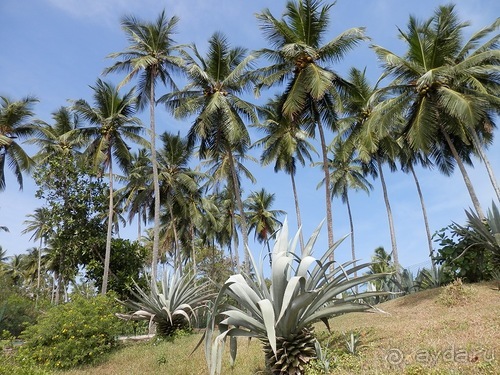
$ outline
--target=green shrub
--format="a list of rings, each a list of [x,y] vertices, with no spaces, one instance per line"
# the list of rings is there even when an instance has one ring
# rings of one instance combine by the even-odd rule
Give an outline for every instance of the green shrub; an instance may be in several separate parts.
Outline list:
[[[104,354],[108,352],[117,344],[116,336],[120,331],[122,322],[114,314],[119,312],[119,306],[111,296],[99,296],[88,299],[75,294],[70,302],[53,307],[40,317],[36,324],[27,328],[20,337],[26,342],[18,351],[18,359],[32,361],[39,365],[51,368],[68,368],[94,362]]]
[[[35,364],[31,362],[25,361],[21,362],[17,361],[13,356],[0,354],[0,375],[52,375],[47,369],[41,368]]]

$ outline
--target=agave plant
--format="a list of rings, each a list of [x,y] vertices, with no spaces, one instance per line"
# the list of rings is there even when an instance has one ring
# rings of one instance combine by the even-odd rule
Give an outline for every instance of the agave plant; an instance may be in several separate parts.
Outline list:
[[[158,289],[157,285],[153,282],[153,289],[149,292],[144,291],[136,284],[132,294],[136,300],[129,300],[121,303],[134,312],[130,314],[119,314],[118,316],[123,319],[146,320],[156,324],[156,334],[163,337],[171,336],[176,330],[188,328],[191,324],[192,318],[196,319],[196,310],[203,307],[206,307],[207,303],[214,295],[209,282],[198,283],[195,279],[195,275],[186,274],[182,275],[180,271],[177,270],[170,274],[168,271],[164,272],[161,282],[161,293]]]
[[[215,301],[210,322],[205,337],[205,351],[211,374],[220,374],[223,345],[228,336],[230,340],[231,363],[234,363],[237,351],[236,337],[258,338],[262,343],[267,367],[274,374],[303,374],[305,365],[311,360],[320,357],[320,347],[313,333],[313,323],[323,321],[329,330],[328,318],[341,314],[370,310],[371,306],[364,302],[364,298],[371,297],[385,293],[365,291],[357,294],[353,292],[355,287],[386,275],[374,274],[355,276],[356,272],[371,264],[364,264],[356,266],[352,260],[330,270],[332,263],[329,258],[338,246],[340,241],[327,251],[318,259],[312,255],[313,246],[319,234],[320,227],[315,231],[300,255],[295,254],[299,233],[289,243],[287,220],[279,232],[273,249],[270,285],[264,279],[262,260],[258,265],[247,248],[254,272],[251,276],[244,273],[230,276],[221,289]],[[215,338],[215,321],[220,321],[218,325],[219,333]]]
[[[472,229],[473,239],[476,243],[484,246],[484,249],[492,252],[494,261],[497,268],[500,268],[500,211],[494,202],[492,202],[492,207],[488,211],[487,218],[483,221],[473,212],[466,211],[469,226]],[[462,229],[465,227],[458,226]]]

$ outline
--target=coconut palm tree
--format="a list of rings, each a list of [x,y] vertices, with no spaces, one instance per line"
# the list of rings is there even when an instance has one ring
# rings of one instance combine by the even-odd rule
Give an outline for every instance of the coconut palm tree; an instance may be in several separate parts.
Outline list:
[[[44,207],[40,208],[36,208],[33,213],[26,216],[30,219],[24,221],[23,223],[26,227],[21,234],[32,233],[30,240],[39,240],[39,245],[37,253],[38,257],[37,270],[37,286],[36,305],[39,298],[41,283],[42,250],[42,246],[47,242],[53,232],[53,229],[50,222],[50,212],[48,208]]]
[[[321,0],[288,0],[285,6],[285,11],[281,19],[275,18],[267,8],[257,15],[262,30],[271,47],[257,52],[257,56],[262,56],[273,62],[271,66],[258,70],[260,83],[257,88],[257,92],[263,87],[286,83],[285,98],[281,110],[285,116],[293,120],[306,113],[308,117],[310,135],[314,136],[316,128],[319,134],[322,154],[323,171],[325,180],[325,200],[329,248],[334,243],[328,162],[327,145],[324,127],[334,128],[336,121],[336,91],[344,86],[343,80],[334,72],[325,66],[329,63],[339,62],[345,54],[365,38],[363,28],[352,28],[323,44],[324,39],[327,35],[330,19],[329,12],[333,4],[326,4]]]
[[[278,217],[285,214],[285,211],[281,210],[275,210],[271,209],[275,199],[275,195],[267,192],[263,187],[262,190],[251,192],[249,196],[245,201],[246,212],[245,213],[248,219],[249,225],[249,233],[253,230],[255,234],[255,238],[261,243],[266,243],[268,251],[270,265],[272,266],[271,251],[269,243],[270,238],[275,236],[276,231],[280,228],[281,223],[278,219]]]
[[[25,97],[18,101],[14,101],[6,96],[0,96],[0,192],[6,189],[5,173],[5,166],[6,162],[13,171],[21,190],[23,187],[23,181],[22,172],[26,171],[30,171],[34,163],[31,158],[20,145],[16,139],[22,140],[33,134],[34,130],[33,123],[29,123],[34,115],[33,106],[38,100],[30,96]]]
[[[444,142],[457,163],[476,211],[480,217],[484,218],[484,214],[459,152],[458,147],[454,140],[467,144],[471,144],[487,167],[491,181],[500,200],[500,190],[483,150],[485,143],[491,136],[491,132],[495,125],[493,119],[495,114],[499,113],[500,103],[499,98],[498,66],[500,61],[500,50],[498,50],[498,34],[494,34],[500,24],[500,17],[491,25],[474,33],[468,41],[464,43],[464,29],[469,26],[469,22],[461,22],[452,4],[437,7],[434,16],[422,21],[410,16],[406,32],[398,28],[401,39],[406,43],[407,49],[404,55],[400,56],[380,46],[373,46],[374,50],[383,64],[384,76],[394,78],[385,91],[395,94],[395,99],[388,104],[399,109],[399,113],[404,114],[406,128],[404,133],[411,148],[429,153],[436,143]],[[380,121],[387,121],[384,113]]]
[[[162,202],[167,207],[168,213],[167,223],[171,223],[172,230],[174,239],[173,243],[175,251],[174,252],[175,268],[182,271],[182,264],[180,250],[181,243],[178,234],[180,219],[185,215],[174,215],[175,205],[182,209],[186,204],[185,197],[195,193],[199,188],[195,177],[196,173],[189,168],[189,163],[193,153],[193,146],[188,143],[187,139],[181,137],[179,134],[175,135],[166,132],[162,134],[161,139],[163,146],[159,151],[158,158],[160,183]]]
[[[136,100],[133,88],[122,97],[116,88],[111,84],[98,79],[96,85],[92,87],[94,100],[93,106],[83,99],[76,101],[73,106],[74,110],[84,118],[90,125],[80,128],[81,132],[91,140],[86,152],[94,168],[103,172],[107,170],[109,182],[109,198],[106,248],[104,264],[104,273],[102,287],[102,294],[106,294],[111,250],[111,240],[112,236],[114,204],[113,173],[113,159],[123,171],[128,168],[130,160],[130,148],[126,142],[127,140],[140,144],[144,144],[143,138],[139,135],[143,129],[138,118],[134,117]]]
[[[356,263],[355,238],[354,225],[348,191],[353,190],[357,191],[361,190],[368,193],[373,187],[366,177],[366,169],[362,161],[356,157],[354,149],[350,143],[342,142],[339,137],[334,142],[331,146],[332,152],[332,157],[329,161],[331,190],[331,198],[340,197],[342,202],[346,204],[348,213],[351,235],[351,253],[354,266]]]
[[[235,153],[244,156],[250,145],[250,138],[244,119],[253,123],[258,123],[255,106],[241,98],[242,93],[250,89],[252,82],[250,72],[252,57],[247,55],[246,49],[239,47],[231,47],[226,37],[221,33],[214,33],[209,40],[208,52],[205,57],[201,56],[195,45],[191,46],[192,55],[184,51],[183,56],[186,62],[186,70],[189,82],[185,88],[179,91],[163,96],[160,101],[164,102],[167,108],[176,118],[183,119],[195,115],[195,120],[188,133],[189,144],[199,144],[199,152],[200,158],[227,162],[230,172],[228,184],[234,191],[234,195],[240,215],[240,223],[242,228],[243,246],[248,246],[248,236],[246,219],[243,214],[244,210],[236,164]],[[247,255],[245,265],[249,265]]]
[[[139,104],[142,109],[149,102],[150,128],[150,139],[151,161],[153,173],[154,205],[153,247],[152,256],[151,282],[155,284],[157,277],[157,269],[159,245],[160,209],[160,192],[158,170],[156,155],[156,123],[155,119],[156,91],[157,83],[160,82],[172,89],[176,90],[176,85],[173,79],[173,74],[179,70],[183,60],[173,54],[180,48],[172,38],[178,21],[177,17],[168,18],[163,10],[154,22],[143,22],[132,16],[122,18],[122,27],[127,36],[130,45],[125,51],[113,53],[107,57],[121,60],[105,70],[105,74],[113,72],[126,72],[127,74],[119,86],[125,84],[135,77],[139,76]]]
[[[130,224],[135,216],[137,219],[138,230],[137,239],[140,240],[142,233],[141,224],[147,224],[150,219],[154,214],[149,216],[149,208],[154,206],[154,189],[152,185],[152,168],[150,155],[146,148],[141,148],[136,152],[132,152],[129,167],[124,176],[117,176],[118,181],[126,184],[117,191],[118,202],[124,209],[128,211],[128,220]]]
[[[33,159],[39,164],[43,164],[50,158],[57,154],[66,155],[70,153],[77,155],[81,153],[80,150],[84,145],[86,140],[78,129],[80,122],[78,115],[70,108],[66,107],[62,107],[52,113],[53,124],[49,124],[42,121],[37,121],[35,130],[31,138],[26,141],[26,143],[38,146],[39,150]]]
[[[339,121],[342,137],[347,138],[348,143],[357,150],[359,159],[363,162],[365,171],[374,178],[380,177],[384,201],[386,208],[391,239],[392,252],[396,266],[399,267],[399,258],[394,223],[387,186],[382,165],[387,164],[392,172],[396,170],[395,160],[400,148],[396,140],[400,130],[400,122],[396,121],[389,123],[378,123],[370,120],[384,98],[383,94],[374,87],[370,85],[366,77],[366,70],[361,71],[352,67],[349,74],[350,85],[342,97],[344,117]]]
[[[288,118],[282,115],[280,110],[281,106],[279,97],[268,101],[262,112],[265,119],[262,124],[257,124],[256,127],[264,133],[264,137],[255,142],[254,146],[262,147],[263,149],[260,159],[260,163],[264,166],[268,165],[274,162],[274,171],[277,172],[281,170],[290,175],[294,199],[298,227],[301,228],[302,226],[298,194],[295,181],[295,177],[297,169],[297,163],[305,165],[306,160],[312,162],[312,157],[310,151],[316,152],[313,145],[307,140],[307,133],[300,128],[299,121],[292,121]],[[300,245],[302,250],[304,247],[304,243],[302,231],[300,231]]]

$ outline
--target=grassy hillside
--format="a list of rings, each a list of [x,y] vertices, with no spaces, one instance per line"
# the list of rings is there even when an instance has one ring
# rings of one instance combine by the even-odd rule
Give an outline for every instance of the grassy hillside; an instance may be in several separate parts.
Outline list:
[[[330,321],[333,334],[329,334],[318,324],[317,331],[322,341],[329,346],[333,357],[330,367],[332,373],[343,374],[500,374],[500,292],[493,282],[460,287],[435,289],[417,293],[378,305],[385,313],[351,314],[335,318]],[[66,372],[67,375],[126,375],[161,374],[178,375],[207,373],[203,350],[201,349],[190,355],[201,335],[197,334],[179,338],[172,342],[130,344],[114,353],[100,366]],[[223,374],[248,374],[263,373],[264,363],[258,342],[241,340],[235,369],[231,371],[228,358],[224,360]],[[356,355],[349,354],[344,341],[344,333],[348,337],[354,331],[359,338]]]

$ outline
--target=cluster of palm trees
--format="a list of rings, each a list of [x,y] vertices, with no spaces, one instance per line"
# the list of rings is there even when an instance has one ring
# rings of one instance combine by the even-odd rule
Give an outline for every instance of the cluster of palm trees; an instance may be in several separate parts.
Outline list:
[[[22,173],[55,154],[80,153],[103,175],[107,173],[109,185],[109,203],[104,280],[101,292],[106,292],[112,236],[117,233],[121,216],[128,213],[128,220],[137,217],[139,226],[153,221],[151,268],[152,280],[156,280],[158,262],[166,248],[173,256],[174,265],[180,269],[189,258],[196,273],[196,247],[217,245],[229,250],[237,268],[250,266],[247,251],[243,263],[239,258],[239,231],[244,247],[248,246],[248,235],[253,229],[258,240],[266,242],[278,227],[281,211],[271,209],[274,196],[264,190],[251,193],[247,201],[243,200],[242,177],[255,181],[247,167],[250,147],[261,147],[261,165],[274,164],[275,172],[283,171],[291,176],[298,225],[301,221],[295,176],[300,166],[313,161],[317,154],[323,175],[319,184],[324,186],[328,245],[334,245],[332,198],[339,197],[347,204],[353,235],[354,230],[348,191],[353,190],[371,190],[370,177],[380,177],[388,214],[394,263],[400,267],[391,209],[382,166],[413,173],[420,195],[431,253],[432,248],[424,203],[414,166],[437,167],[442,173],[451,174],[456,164],[462,174],[476,211],[481,218],[484,214],[465,167],[476,154],[486,166],[498,199],[500,190],[483,149],[492,143],[495,116],[499,113],[499,20],[475,33],[464,43],[464,29],[469,23],[459,21],[453,5],[439,6],[431,17],[422,21],[410,16],[406,31],[399,28],[399,35],[407,47],[405,54],[400,56],[380,46],[372,46],[383,67],[383,76],[376,86],[369,84],[365,70],[352,68],[347,78],[340,77],[331,67],[360,43],[368,40],[363,28],[350,29],[327,41],[331,5],[319,0],[288,0],[282,18],[276,18],[267,8],[256,16],[270,47],[251,52],[242,47],[232,47],[227,37],[218,31],[210,37],[206,54],[202,55],[195,45],[179,45],[173,39],[178,19],[162,12],[154,22],[145,22],[134,17],[125,17],[121,24],[130,44],[124,51],[110,54],[116,61],[105,73],[126,73],[118,86],[99,80],[93,87],[94,103],[78,100],[54,113],[54,125],[32,120],[35,99],[30,97],[15,102],[2,96],[0,105],[0,189],[5,189],[4,168],[6,160],[22,186]],[[173,117],[192,122],[186,138],[166,132],[161,134],[159,148],[155,111],[158,106],[168,111]],[[265,104],[259,107],[246,98],[252,90],[256,96],[270,87],[279,93]],[[149,140],[141,137],[143,128],[136,114],[149,103]],[[31,159],[18,143],[23,139],[39,147],[39,152]],[[252,143],[249,127],[259,128],[264,137]],[[195,150],[202,163],[194,168],[190,167]],[[128,83],[136,81],[137,86],[124,93],[120,92]],[[320,152],[312,146],[318,132]],[[158,87],[169,90],[165,95],[157,95]],[[187,83],[181,89],[176,82],[177,77]],[[120,177],[113,168],[116,163],[123,173]],[[351,253],[355,259],[354,234]],[[114,181],[121,182],[116,190]]]

